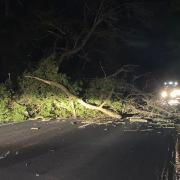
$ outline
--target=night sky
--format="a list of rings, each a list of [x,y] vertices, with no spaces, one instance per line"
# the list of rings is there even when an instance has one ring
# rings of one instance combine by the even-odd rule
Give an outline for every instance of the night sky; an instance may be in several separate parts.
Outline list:
[[[122,28],[119,32],[119,37],[100,38],[95,42],[92,38],[85,50],[88,49],[90,61],[85,66],[79,56],[74,56],[67,62],[62,65],[60,71],[70,74],[76,74],[80,69],[84,68],[84,76],[92,76],[101,75],[100,64],[103,66],[107,73],[113,72],[119,67],[124,64],[135,64],[140,65],[141,71],[147,72],[151,72],[164,78],[166,77],[170,78],[172,77],[179,78],[180,76],[180,15],[180,3],[177,1],[154,0],[144,1],[119,1],[113,0],[113,3],[121,7],[121,14],[117,18],[115,26]],[[0,81],[5,80],[10,72],[15,77],[21,74],[24,70],[32,67],[43,57],[50,55],[52,53],[54,44],[56,39],[51,35],[48,34],[49,30],[46,23],[54,23],[55,19],[61,26],[66,26],[66,22],[71,22],[72,27],[68,25],[69,29],[77,33],[80,33],[85,24],[89,26],[91,19],[88,19],[86,23],[83,18],[85,5],[90,4],[89,7],[94,7],[96,3],[101,1],[69,0],[51,0],[47,1],[41,0],[33,0],[29,1],[21,0],[0,0]],[[121,5],[123,2],[129,3],[135,10],[133,12],[126,7]],[[58,41],[59,47],[63,47],[64,39]],[[102,32],[106,27],[105,23],[99,27]],[[96,52],[96,49],[103,51],[104,53]]]

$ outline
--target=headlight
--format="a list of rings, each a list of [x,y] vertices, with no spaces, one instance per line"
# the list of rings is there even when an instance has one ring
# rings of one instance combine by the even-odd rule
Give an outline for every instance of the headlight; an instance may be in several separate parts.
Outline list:
[[[174,98],[178,96],[180,96],[180,90],[173,90],[170,94],[171,97]]]
[[[161,94],[162,97],[164,98],[168,96],[168,93],[166,91],[162,91]]]
[[[178,84],[178,82],[173,83],[175,84],[176,87]]]

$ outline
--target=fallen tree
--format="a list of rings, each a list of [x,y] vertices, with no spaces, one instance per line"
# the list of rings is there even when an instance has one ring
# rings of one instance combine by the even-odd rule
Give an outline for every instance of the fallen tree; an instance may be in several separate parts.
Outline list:
[[[121,115],[104,108],[103,107],[105,104],[105,100],[100,106],[96,106],[91,104],[89,104],[84,101],[70,92],[66,87],[59,83],[47,80],[42,79],[38,77],[32,76],[26,76],[24,77],[34,79],[49,85],[52,86],[56,87],[62,91],[70,100],[75,101],[76,101],[83,106],[88,109],[99,111],[104,114],[109,116],[110,117],[120,119],[123,117]]]
[[[76,102],[88,109],[98,111],[112,118],[121,119],[125,118],[128,113],[129,118],[130,117],[137,117],[152,120],[155,118],[164,119],[171,118],[178,115],[177,112],[175,113],[172,112],[173,108],[168,108],[163,107],[153,99],[153,95],[151,94],[147,94],[135,88],[136,87],[130,84],[128,85],[122,84],[121,86],[127,91],[129,91],[127,96],[126,97],[122,95],[121,99],[118,103],[124,102],[126,108],[123,113],[123,109],[120,114],[116,111],[114,109],[110,103],[109,107],[114,110],[110,110],[104,107],[107,103],[108,100],[112,98],[112,94],[113,95],[117,94],[113,89],[110,91],[108,96],[103,101],[100,105],[96,105],[85,102],[82,98],[80,98],[76,95],[75,95],[66,87],[60,83],[55,82],[50,80],[46,80],[39,77],[27,75],[26,74],[25,78],[30,78],[41,82],[49,85],[49,86],[58,88],[62,92],[67,96],[72,107],[72,111],[73,117],[76,118],[76,110],[74,104],[74,102]],[[118,93],[118,98],[117,99],[121,97]]]

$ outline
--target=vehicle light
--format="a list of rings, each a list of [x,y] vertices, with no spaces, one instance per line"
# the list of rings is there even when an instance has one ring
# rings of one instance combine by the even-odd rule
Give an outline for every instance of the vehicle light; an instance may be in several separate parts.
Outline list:
[[[168,96],[167,92],[166,91],[162,91],[164,92],[161,92],[161,96],[164,98]]]
[[[173,90],[170,94],[171,97],[173,98],[179,96],[180,96],[180,90]]]

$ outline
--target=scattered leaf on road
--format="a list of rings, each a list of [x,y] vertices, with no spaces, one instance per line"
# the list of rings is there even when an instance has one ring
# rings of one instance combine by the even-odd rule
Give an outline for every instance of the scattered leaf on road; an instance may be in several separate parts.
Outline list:
[[[31,130],[39,130],[41,128],[39,127],[31,127]]]
[[[10,153],[10,151],[8,151],[5,153],[0,155],[0,159],[3,159],[7,157]]]
[[[40,176],[37,172],[36,175],[36,177],[39,177]]]
[[[85,124],[80,126],[77,128],[81,129],[85,128],[91,124]]]

